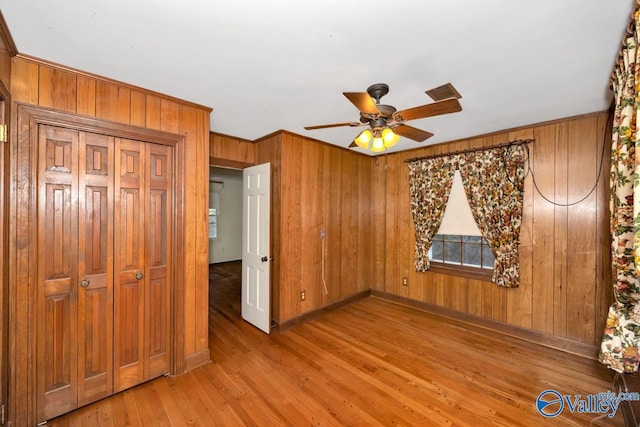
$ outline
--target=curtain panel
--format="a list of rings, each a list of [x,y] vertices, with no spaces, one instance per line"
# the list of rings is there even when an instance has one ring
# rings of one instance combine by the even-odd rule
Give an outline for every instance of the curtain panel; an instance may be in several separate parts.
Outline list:
[[[495,258],[492,281],[502,287],[518,287],[520,282],[519,271],[519,238],[522,219],[525,169],[524,164],[524,147],[520,145],[512,145],[504,147],[483,151],[478,151],[459,155],[458,164],[468,202],[477,225],[492,251]]]
[[[614,302],[609,309],[599,355],[600,362],[617,372],[633,373],[638,371],[639,359],[638,347],[640,343],[640,285],[638,281],[638,270],[640,258],[640,158],[637,130],[640,75],[638,64],[638,29],[640,12],[636,11],[633,16],[633,32],[625,41],[614,70],[613,85],[615,100],[615,112],[613,120],[611,159],[610,191],[612,275]]]
[[[448,201],[455,170],[460,170],[466,195],[477,225],[495,255],[494,271],[492,281],[500,286],[509,287],[519,287],[519,239],[522,216],[525,168],[524,167],[524,147],[520,145],[508,145],[503,147],[412,161],[409,165],[411,204],[416,239],[414,264],[417,271],[427,271],[430,266],[428,252],[441,224],[443,215]]]
[[[441,224],[449,197],[456,167],[455,159],[448,156],[444,156],[428,160],[409,163],[409,184],[411,196],[411,207],[415,230],[415,250],[414,263],[416,271],[427,271],[430,267],[428,253],[434,238]]]

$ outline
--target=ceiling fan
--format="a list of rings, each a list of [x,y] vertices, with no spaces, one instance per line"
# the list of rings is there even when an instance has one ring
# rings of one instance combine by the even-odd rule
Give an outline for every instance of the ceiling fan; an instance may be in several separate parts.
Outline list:
[[[370,144],[372,152],[381,152],[397,143],[400,135],[418,142],[422,142],[434,134],[405,124],[407,121],[461,111],[462,108],[458,100],[461,96],[453,86],[449,83],[425,92],[436,102],[399,111],[393,106],[380,104],[380,99],[389,92],[389,85],[382,83],[369,86],[366,92],[343,92],[344,96],[357,107],[360,113],[359,121],[312,126],[305,126],[305,130],[310,130],[346,126],[355,127],[369,125],[353,141],[349,147],[357,146],[368,149]]]

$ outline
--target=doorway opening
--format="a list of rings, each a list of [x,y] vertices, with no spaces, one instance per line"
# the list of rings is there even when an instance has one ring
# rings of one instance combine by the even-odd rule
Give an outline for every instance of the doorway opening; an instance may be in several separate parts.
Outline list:
[[[210,309],[224,311],[226,315],[240,318],[241,314],[242,245],[242,196],[243,174],[242,169],[238,169],[210,166],[209,185],[210,190],[209,199],[209,305]]]

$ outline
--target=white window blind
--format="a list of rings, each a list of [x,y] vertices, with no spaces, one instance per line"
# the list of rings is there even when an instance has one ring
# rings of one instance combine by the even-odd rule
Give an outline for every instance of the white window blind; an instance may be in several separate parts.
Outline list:
[[[457,169],[454,174],[451,191],[444,215],[438,234],[447,235],[481,236],[481,233],[476,224],[471,211],[464,189],[460,173]]]

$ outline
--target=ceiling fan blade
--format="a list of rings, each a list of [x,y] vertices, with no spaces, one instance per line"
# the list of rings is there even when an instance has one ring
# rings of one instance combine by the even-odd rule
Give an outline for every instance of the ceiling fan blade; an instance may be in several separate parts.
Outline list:
[[[400,111],[394,114],[405,121],[440,115],[461,111],[462,108],[457,98],[449,98],[444,100]]]
[[[346,122],[344,123],[338,123],[321,125],[311,126],[305,126],[304,129],[309,130],[337,127],[345,126],[349,126],[354,127],[363,125],[361,124],[363,123],[355,122]]]
[[[367,114],[378,114],[379,110],[374,101],[368,93],[362,92],[343,92],[344,96],[348,98],[356,107],[360,112]]]
[[[427,139],[433,136],[433,134],[429,132],[410,126],[401,124],[392,129],[394,132],[399,135],[413,140],[418,142],[422,142]]]
[[[434,100],[434,101],[438,101],[443,100],[449,98],[453,98],[460,99],[461,95],[460,94],[451,83],[447,83],[443,85],[426,91],[424,92]]]

